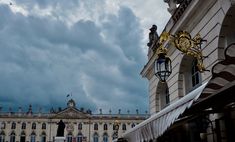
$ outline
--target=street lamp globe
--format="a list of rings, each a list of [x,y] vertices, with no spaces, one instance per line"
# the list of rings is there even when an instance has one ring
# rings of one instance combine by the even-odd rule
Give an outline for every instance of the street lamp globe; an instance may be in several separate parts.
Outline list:
[[[155,65],[154,70],[155,74],[159,79],[162,82],[166,82],[167,79],[170,75],[172,71],[171,61],[170,58],[165,56],[165,54],[160,54],[156,60],[155,61]]]

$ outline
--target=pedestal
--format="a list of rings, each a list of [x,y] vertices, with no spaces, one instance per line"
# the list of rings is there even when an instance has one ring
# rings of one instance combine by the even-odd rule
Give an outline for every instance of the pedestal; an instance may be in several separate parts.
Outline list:
[[[55,137],[54,142],[65,142],[66,141],[66,137]]]

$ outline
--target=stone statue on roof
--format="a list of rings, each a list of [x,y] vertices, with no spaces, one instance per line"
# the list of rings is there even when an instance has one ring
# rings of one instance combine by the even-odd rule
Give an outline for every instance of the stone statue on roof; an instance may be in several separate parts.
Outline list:
[[[159,38],[158,34],[157,33],[157,26],[156,25],[152,25],[152,27],[148,30],[150,30],[149,35],[149,43],[148,41],[147,46],[152,47],[153,47],[154,44],[156,44]]]

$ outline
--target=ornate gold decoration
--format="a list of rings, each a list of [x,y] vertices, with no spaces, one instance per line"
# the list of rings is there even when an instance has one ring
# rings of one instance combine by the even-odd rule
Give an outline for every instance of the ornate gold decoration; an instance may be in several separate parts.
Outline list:
[[[164,43],[168,40],[179,50],[189,56],[191,56],[197,59],[197,66],[199,71],[201,72],[206,71],[205,67],[204,66],[203,61],[205,57],[202,55],[201,46],[202,42],[206,40],[204,40],[202,39],[199,33],[193,38],[191,38],[191,36],[188,32],[184,31],[180,31],[174,35],[170,35],[169,33],[165,32],[162,33],[158,42],[158,47],[156,51],[158,55],[162,54],[166,55],[167,51],[168,50],[164,47]]]
[[[160,56],[158,55],[162,54],[166,55],[167,53],[167,48],[164,47],[164,43],[169,39],[170,34],[166,32],[163,32],[160,36],[158,43],[158,47],[156,51],[157,55]]]
[[[197,66],[199,71],[201,72],[206,71],[206,70],[203,63],[204,56],[202,54],[201,48],[201,44],[204,40],[201,37],[199,33],[193,38],[191,38],[191,36],[188,32],[184,31],[179,31],[174,37],[174,43],[176,48],[187,55],[191,56],[197,59]]]

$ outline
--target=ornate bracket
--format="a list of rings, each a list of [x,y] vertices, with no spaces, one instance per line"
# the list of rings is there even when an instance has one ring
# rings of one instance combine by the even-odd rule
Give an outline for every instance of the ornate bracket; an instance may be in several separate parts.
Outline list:
[[[163,53],[164,54],[166,55],[167,50],[164,46],[163,48],[164,41],[165,42],[168,40],[179,50],[185,54],[189,56],[191,56],[197,59],[197,66],[199,71],[202,72],[207,71],[204,66],[203,61],[206,57],[202,55],[201,45],[201,43],[207,41],[202,39],[199,33],[193,38],[191,38],[191,36],[188,32],[184,31],[180,31],[174,35],[170,35],[169,33],[165,32],[163,32],[160,36],[160,40],[159,38],[158,45],[159,45],[156,52],[157,52],[158,55]]]

